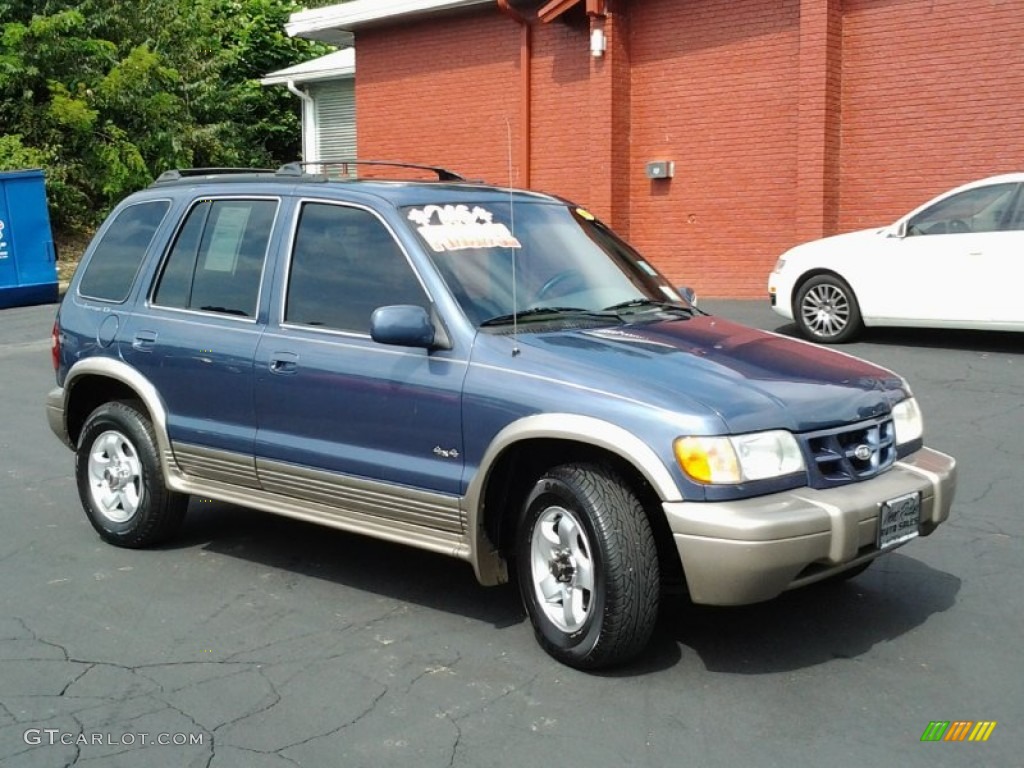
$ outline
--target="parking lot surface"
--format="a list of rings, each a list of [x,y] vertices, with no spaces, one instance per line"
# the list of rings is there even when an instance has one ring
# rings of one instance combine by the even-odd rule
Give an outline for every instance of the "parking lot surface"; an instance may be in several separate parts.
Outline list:
[[[1024,766],[1024,682],[1020,659],[1024,617],[1024,335],[874,330],[844,350],[892,368],[909,379],[925,413],[926,443],[959,458],[959,494],[950,520],[931,537],[912,542],[844,586],[806,589],[760,605],[726,610],[673,604],[664,611],[653,645],[640,663],[603,674],[586,674],[558,665],[536,645],[514,588],[480,588],[466,563],[206,500],[192,499],[184,529],[171,545],[132,552],[102,544],[84,517],[75,491],[72,454],[48,431],[42,402],[53,381],[48,339],[55,306],[0,310],[0,766],[194,766],[262,768],[293,766],[652,766]],[[705,301],[705,309],[769,330],[793,333],[763,302]],[[932,721],[996,721],[986,742],[921,742]]]

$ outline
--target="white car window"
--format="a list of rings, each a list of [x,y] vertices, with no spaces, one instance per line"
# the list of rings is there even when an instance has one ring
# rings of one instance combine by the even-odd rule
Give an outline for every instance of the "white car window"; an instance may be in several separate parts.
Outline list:
[[[1015,210],[1009,219],[1005,228],[1012,231],[1017,231],[1024,230],[1024,191],[1017,194]]]
[[[1006,183],[971,189],[943,199],[916,215],[908,223],[907,236],[992,232],[1008,229],[1013,215],[1012,207],[1016,199],[1017,183]]]

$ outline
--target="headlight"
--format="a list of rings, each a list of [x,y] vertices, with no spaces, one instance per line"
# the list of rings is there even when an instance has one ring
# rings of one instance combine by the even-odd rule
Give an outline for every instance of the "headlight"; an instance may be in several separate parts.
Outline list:
[[[897,404],[892,410],[897,444],[901,445],[921,438],[923,434],[923,418],[915,398],[910,397]]]
[[[674,452],[680,466],[687,475],[698,482],[716,484],[738,483],[782,476],[805,470],[804,460],[796,440],[788,431],[779,430],[737,436],[697,437],[681,437],[674,442]]]

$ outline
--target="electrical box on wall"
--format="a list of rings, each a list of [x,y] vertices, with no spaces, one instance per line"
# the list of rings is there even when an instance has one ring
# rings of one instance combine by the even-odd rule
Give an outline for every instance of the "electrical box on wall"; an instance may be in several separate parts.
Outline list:
[[[671,179],[674,175],[674,161],[651,161],[646,164],[646,176],[650,179]]]

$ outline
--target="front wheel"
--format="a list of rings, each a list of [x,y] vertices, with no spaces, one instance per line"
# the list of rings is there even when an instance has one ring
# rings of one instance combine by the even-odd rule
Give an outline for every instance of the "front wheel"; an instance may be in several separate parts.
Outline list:
[[[139,548],[155,544],[167,538],[178,528],[185,514],[188,497],[168,490],[163,483],[156,440],[152,425],[144,414],[128,403],[111,402],[100,406],[88,417],[80,436],[76,453],[76,478],[81,502],[91,524],[104,540],[120,547]]]
[[[860,331],[862,319],[854,292],[844,280],[835,275],[817,275],[802,285],[797,294],[794,316],[799,330],[808,340],[824,343],[841,343],[849,341]]]
[[[541,646],[554,658],[574,668],[591,669],[625,662],[641,652],[648,645],[658,614],[659,572],[655,541],[646,514],[636,494],[618,475],[599,465],[569,464],[553,468],[538,480],[525,503],[517,533],[516,552],[518,580],[522,598]]]

